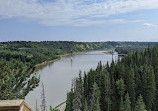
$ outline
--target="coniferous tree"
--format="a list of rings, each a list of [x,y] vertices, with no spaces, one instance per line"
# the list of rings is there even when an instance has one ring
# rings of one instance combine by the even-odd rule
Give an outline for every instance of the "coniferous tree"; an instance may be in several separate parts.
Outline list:
[[[135,108],[135,111],[147,111],[145,105],[143,101],[143,97],[140,95],[137,100]]]
[[[122,78],[116,81],[116,83],[117,89],[119,94],[122,99],[123,99],[123,97],[125,90],[125,85],[123,79]]]
[[[125,68],[124,64],[122,64],[119,62],[117,66],[117,68],[119,75],[118,74],[119,78],[125,79]]]
[[[131,111],[131,103],[130,98],[128,92],[125,97],[124,106],[124,111]]]
[[[98,76],[94,77],[96,78],[95,81],[97,84],[100,90],[100,98],[104,98],[105,99],[101,99],[100,102],[100,106],[101,110],[105,110],[107,107],[106,99],[107,95],[107,89],[108,91],[107,86],[108,85],[110,84],[107,82],[110,82],[106,79],[108,79],[107,75],[108,77],[108,73],[106,69],[103,70],[96,73],[99,73]]]
[[[121,99],[119,106],[119,111],[124,111],[124,101]]]
[[[134,71],[131,67],[131,65],[128,72],[128,74],[126,74],[126,80],[127,86],[127,90],[129,93],[129,94],[131,101],[132,108],[134,108],[135,102],[135,80]]]
[[[121,99],[120,100],[120,104],[119,111],[124,111],[124,106],[123,97],[125,89],[125,85],[123,79],[120,79],[116,81],[116,83],[117,89]]]
[[[0,62],[1,67],[0,74],[0,98],[1,100],[12,99],[24,99],[27,94],[36,87],[38,86],[39,82],[39,77],[38,79],[34,73],[33,75],[34,69],[31,65],[26,64],[14,59],[8,61],[5,59],[1,59]]]
[[[148,68],[147,66],[147,81],[146,92],[145,90],[146,94],[146,97],[145,98],[146,102],[147,110],[152,110],[153,106],[153,103],[155,99],[155,93],[156,89],[155,82],[155,77],[153,69],[150,65]]]
[[[87,92],[88,95],[88,99],[86,100],[89,100],[91,95],[90,94],[92,91],[92,87],[94,80],[93,72],[94,72],[91,68],[89,72],[88,71],[87,79],[87,83],[88,87],[87,85],[88,91],[87,89],[88,93]]]
[[[106,64],[106,68],[109,73],[110,71],[110,67],[108,61]]]
[[[110,95],[111,91],[111,86],[110,82],[111,84],[110,79],[109,72],[107,72],[107,74],[106,78],[107,76],[106,81],[106,85],[105,83],[106,87],[106,98],[105,98],[107,105],[107,110],[110,111],[111,107],[111,93]]]
[[[88,96],[88,78],[85,72],[84,74],[84,81],[83,85],[84,91],[84,96],[87,100],[88,98],[87,99]]]
[[[84,110],[82,111],[88,111],[88,104],[86,99],[85,98],[84,105]]]
[[[97,66],[96,71],[98,72],[102,71],[103,67],[101,61],[100,61]]]
[[[99,88],[97,84],[98,83],[94,83],[93,85],[93,89],[90,101],[90,109],[89,107],[90,111],[100,111],[100,93]]]
[[[116,74],[116,67],[114,61],[112,60],[109,73],[110,73],[109,76],[110,76],[111,88],[110,95],[111,93],[111,101],[113,101],[112,105],[111,103],[112,107],[111,105],[112,109],[110,109],[114,111],[118,110],[118,106],[117,103],[118,105],[118,100],[117,96],[115,83],[117,79]]]
[[[81,92],[80,82],[79,78],[76,78],[74,86],[74,93],[73,106],[73,110],[76,111],[81,111],[82,109],[82,103],[81,100],[82,102],[81,98],[82,100]]]
[[[158,100],[158,61],[154,68],[155,80],[156,86],[155,99],[156,100]],[[158,109],[158,101],[156,101],[155,104],[155,109]],[[157,55],[157,57],[158,57],[158,56]],[[158,60],[158,59],[157,58],[157,60]]]
[[[97,98],[96,103],[95,103],[92,111],[101,111],[100,104],[100,100],[101,99]]]
[[[79,84],[81,97],[81,102],[82,106],[81,110],[83,111],[84,98],[84,94],[83,81],[81,74],[81,70],[79,73]]]
[[[157,50],[153,49],[155,50],[150,49],[143,51],[130,53],[129,55],[124,57],[117,63],[112,62],[110,66],[107,63],[106,67],[102,66],[100,62],[97,67],[95,71],[91,69],[87,74],[88,75],[84,75],[84,80],[80,79],[80,81],[82,81],[84,93],[82,97],[87,100],[88,105],[85,105],[85,99],[83,103],[81,102],[83,107],[82,110],[87,110],[87,107],[84,106],[89,106],[88,110],[91,111],[95,110],[108,111],[134,111],[138,109],[139,111],[142,110],[142,111],[146,109],[150,111],[154,111],[156,110],[158,106],[156,101],[158,97],[157,79],[158,77],[157,70],[158,72],[157,63],[158,59],[157,60],[156,56],[158,57],[158,47],[157,45]],[[97,83],[100,94],[100,100],[95,98],[94,83]],[[143,105],[139,104],[141,100],[139,96],[136,103],[135,97],[136,99],[141,93],[142,97],[143,95],[144,101]],[[125,97],[124,99],[124,92],[128,92]],[[146,105],[146,108],[142,107]]]
[[[73,105],[74,93],[72,88],[71,87],[71,91],[67,93],[66,106],[65,111],[73,111]]]
[[[144,100],[144,101],[146,105],[147,110],[152,110],[154,107],[155,93],[156,89],[155,82],[155,76],[153,70],[154,69],[150,66],[145,65],[140,68],[142,77],[142,86],[140,87],[141,89]]]

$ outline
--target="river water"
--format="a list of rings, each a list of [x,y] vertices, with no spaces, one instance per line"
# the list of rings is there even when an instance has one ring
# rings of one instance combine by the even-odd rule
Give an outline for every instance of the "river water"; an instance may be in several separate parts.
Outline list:
[[[66,100],[66,96],[67,92],[71,89],[71,81],[76,77],[78,77],[78,74],[81,69],[82,72],[88,72],[91,68],[94,69],[95,69],[99,61],[100,61],[104,64],[108,63],[107,62],[107,60],[110,64],[112,60],[112,55],[103,53],[107,51],[92,51],[88,52],[83,52],[77,53],[72,56],[67,56],[63,57],[59,60],[53,63],[48,65],[41,69],[37,72],[37,75],[40,75],[40,85],[28,94],[25,99],[26,103],[33,109],[35,109],[36,103],[36,99],[37,101],[38,107],[40,110],[41,98],[41,82],[43,82],[45,88],[45,92],[47,108],[49,111],[49,106],[55,107],[56,106],[62,102],[63,102]],[[113,57],[114,60],[117,60],[118,56],[116,53]]]

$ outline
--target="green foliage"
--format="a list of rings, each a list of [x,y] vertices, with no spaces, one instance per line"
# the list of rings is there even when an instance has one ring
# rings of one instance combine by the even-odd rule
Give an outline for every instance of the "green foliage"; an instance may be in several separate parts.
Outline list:
[[[92,50],[104,49],[106,48],[113,47],[111,43],[109,43],[103,42],[105,43],[99,42],[82,42],[64,41],[49,41],[35,42],[27,41],[29,42],[23,41],[16,41],[12,42],[0,42],[0,58],[6,58],[6,60],[9,60],[13,58],[13,59],[17,59],[23,62],[30,62],[35,65],[39,63],[41,63],[45,61],[48,61],[59,58],[62,54],[70,53],[72,49],[73,53],[74,52]]]
[[[88,104],[86,99],[85,98],[84,105],[84,110],[82,111],[88,111]]]
[[[119,53],[117,54],[128,54],[135,51],[141,51],[148,47],[148,46],[152,46],[157,45],[157,42],[125,42],[123,43],[119,46],[115,48],[115,51]]]
[[[131,103],[130,98],[128,92],[125,97],[124,106],[124,111],[131,111]]]
[[[125,78],[127,86],[127,90],[129,93],[130,98],[131,100],[131,104],[133,108],[135,104],[135,78],[134,71],[130,66],[128,73],[127,75],[126,73],[126,80]]]
[[[41,42],[21,41],[15,41],[13,42],[0,42],[0,67],[1,65],[0,74],[0,99],[20,99],[25,97],[29,92],[30,91],[37,87],[39,82],[39,78],[34,74],[33,75],[35,65],[43,62],[46,61],[54,60],[55,59],[60,58],[60,55],[68,53],[72,50],[73,52],[82,51],[92,50],[103,49],[114,46],[110,43],[94,42],[95,43],[89,42],[76,42],[70,41],[72,42],[60,41],[45,41]],[[82,91],[82,96],[83,94],[83,89]],[[83,103],[83,99],[82,97],[82,101]]]
[[[90,111],[101,111],[100,106],[100,91],[98,86],[97,83],[94,83],[93,85],[93,89],[90,101]]]
[[[141,51],[132,52],[117,62],[112,61],[110,65],[107,62],[106,66],[102,65],[99,61],[97,68],[94,70],[91,69],[87,74],[85,73],[82,81],[84,94],[80,97],[86,99],[87,103],[83,102],[82,105],[84,106],[83,108],[87,110],[87,105],[89,111],[97,110],[104,111],[156,111],[158,107],[158,102],[155,100],[158,100],[158,50],[158,46],[154,46],[153,48],[148,48]],[[100,93],[95,93],[98,91]],[[136,102],[136,98],[138,98],[137,100]]]
[[[12,59],[10,58],[18,59],[23,62],[30,62],[34,64],[34,65],[45,61],[49,61],[60,57],[60,55],[68,53],[70,53],[71,49],[74,52],[92,50],[105,49],[110,48],[114,48],[120,46],[120,47],[129,46],[138,46],[145,47],[149,45],[154,45],[157,43],[155,42],[116,42],[83,42],[65,41],[44,41],[40,42],[22,41],[15,41],[13,42],[0,42],[0,57],[6,58],[8,60]]]
[[[142,46],[136,46],[122,47],[118,47],[114,50],[117,52],[119,53],[117,54],[128,54],[135,51],[139,51],[144,49],[148,47],[145,45]]]
[[[144,91],[143,95],[145,103],[146,103],[148,111],[149,110],[151,110],[154,103],[155,97],[156,86],[155,85],[155,77],[154,73],[153,68],[152,66],[146,66],[146,64],[143,68],[143,82],[142,80],[144,88],[143,86],[142,88],[143,90],[141,91]]]
[[[118,92],[119,96],[120,94],[121,99],[120,104],[119,111],[124,111],[124,106],[123,97],[125,89],[125,85],[123,79],[122,78],[118,80],[117,79],[116,84]]]
[[[72,88],[71,91],[67,93],[66,106],[66,107],[65,111],[73,111],[73,104],[74,94]]]
[[[135,110],[136,111],[147,111],[145,105],[143,101],[143,97],[140,95],[136,103]]]
[[[34,68],[31,67],[33,66],[26,64],[28,63],[23,63],[20,61],[13,59],[10,61],[4,60],[6,59],[1,59],[0,62],[1,69],[0,70],[0,99],[4,100],[9,99],[22,99],[27,95],[29,91],[33,90],[34,88],[38,86],[39,80],[40,79],[35,76],[36,75],[32,75]]]
[[[123,93],[124,95],[125,87],[124,80],[122,78],[116,81],[116,83],[117,89],[120,96],[122,99]]]
[[[58,110],[54,108],[53,109],[51,105],[50,107],[50,111],[58,111]]]
[[[141,94],[143,96],[146,106],[147,110],[153,110],[158,108],[158,102],[155,102],[158,98],[158,46],[152,48],[144,49],[144,47],[157,44],[156,42],[151,43],[149,42],[95,42],[84,42],[62,41],[45,41],[41,42],[21,41],[16,41],[12,42],[0,42],[0,99],[19,99],[23,98],[32,90],[37,87],[39,82],[39,78],[34,74],[35,65],[43,62],[53,60],[61,57],[59,55],[70,53],[71,51],[75,52],[82,51],[96,50],[103,49],[129,46],[133,47],[139,46],[145,50],[141,51],[136,51],[137,49],[133,49],[137,52],[131,53],[120,61],[116,62],[112,61],[112,63],[105,66],[104,67],[100,61],[95,71],[91,69],[82,79],[81,73],[78,80],[76,81],[75,86],[67,95],[66,107],[66,111],[73,111],[72,108],[83,111],[85,107],[91,108],[95,110],[108,111],[118,111],[124,99],[124,92],[128,92],[130,97],[131,105],[131,109],[133,110],[135,106],[135,98]],[[93,93],[94,91],[94,83],[96,83],[98,88],[95,88],[100,92],[98,96],[97,93]],[[92,101],[92,94],[95,98],[95,103],[92,107],[91,99]],[[88,101],[85,104],[85,98]],[[125,88],[122,81],[124,80]],[[119,100],[121,95],[121,101]]]
[[[124,101],[122,99],[121,97],[121,99],[119,109],[119,111],[124,111]]]
[[[76,78],[75,80],[74,93],[73,106],[73,110],[76,111],[81,111],[82,109],[82,96],[81,91],[82,87],[81,89],[82,85],[81,87],[81,82],[79,78]]]

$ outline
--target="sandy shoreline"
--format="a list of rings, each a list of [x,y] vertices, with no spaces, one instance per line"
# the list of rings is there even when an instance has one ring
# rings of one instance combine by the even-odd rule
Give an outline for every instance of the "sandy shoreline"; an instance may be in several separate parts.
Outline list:
[[[60,57],[56,59],[48,61],[45,61],[41,63],[35,65],[35,68],[38,69],[39,68],[47,65],[57,61],[61,59],[62,57],[72,55],[69,53],[61,55],[60,56]]]

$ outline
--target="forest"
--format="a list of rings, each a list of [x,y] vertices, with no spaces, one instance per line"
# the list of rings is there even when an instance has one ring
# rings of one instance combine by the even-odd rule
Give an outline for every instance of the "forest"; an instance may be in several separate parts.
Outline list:
[[[60,55],[70,53],[71,51],[76,52],[80,51],[99,50],[115,48],[120,47],[125,47],[129,46],[133,47],[143,47],[152,46],[158,43],[156,42],[83,42],[65,41],[44,41],[40,42],[24,41],[11,41],[9,42],[0,42],[0,56],[1,58],[5,58],[8,61],[12,60],[10,59],[15,59],[24,62],[28,62],[34,65],[37,64],[41,63],[45,61],[49,61],[55,59],[60,58]]]
[[[135,51],[128,54],[128,55],[117,61],[112,61],[111,64],[107,63],[104,65],[100,62],[99,62],[97,67],[95,70],[91,69],[88,73],[84,73],[84,74],[83,78],[79,72],[79,77],[75,78],[72,83],[72,87],[70,92],[67,93],[66,107],[66,111],[157,111],[158,107],[158,51],[158,46],[153,46],[155,47],[149,47],[143,50]]]
[[[139,47],[131,46],[127,46],[123,47],[116,47],[115,50],[118,54],[128,54],[134,51],[137,51],[146,49],[148,46],[137,46]]]
[[[12,42],[1,42],[0,45],[0,56],[1,58],[5,58],[8,62],[9,61],[12,59],[17,59],[23,62],[28,62],[35,65],[36,64],[41,63],[45,61],[49,61],[55,59],[60,58],[60,55],[70,53],[70,51],[76,52],[81,51],[96,50],[101,49],[110,48],[114,47],[117,43],[110,42],[108,43],[99,42],[97,43],[76,42],[70,41],[71,42],[65,41],[49,41],[35,42],[27,41],[29,42],[23,41],[16,41]]]

